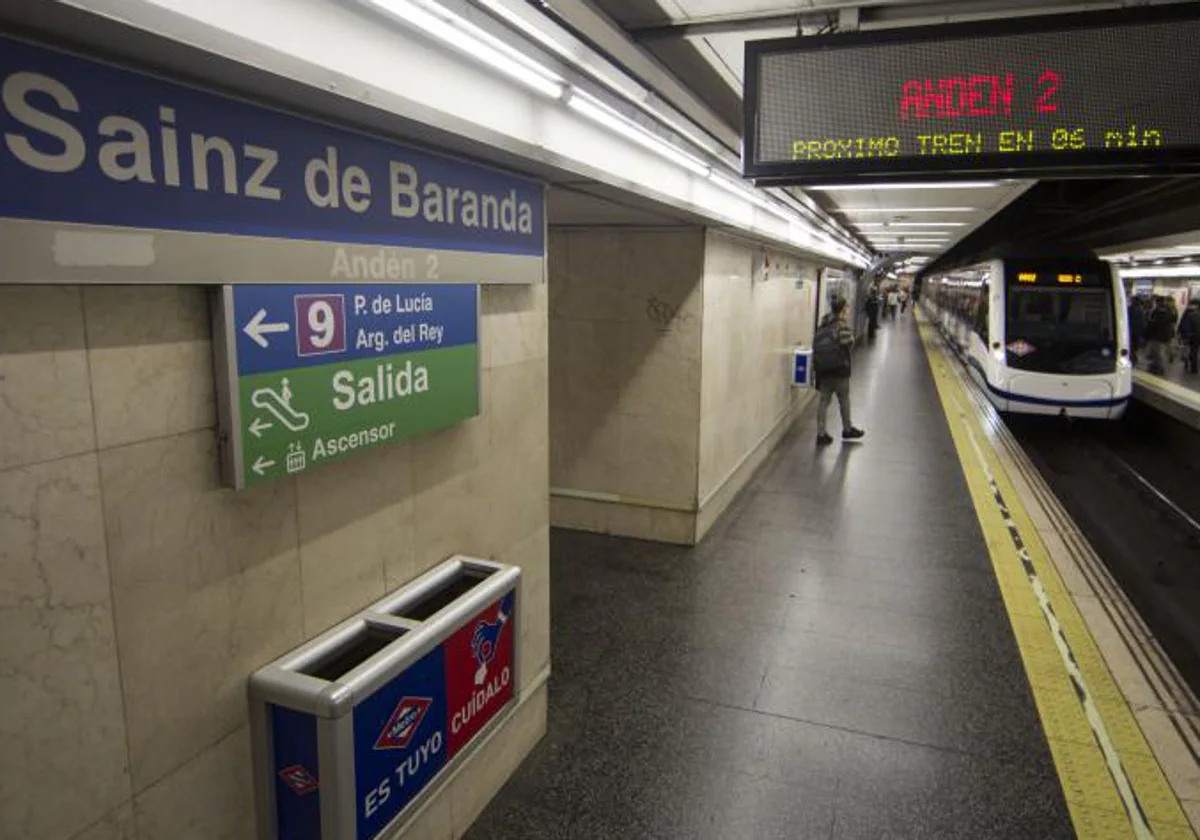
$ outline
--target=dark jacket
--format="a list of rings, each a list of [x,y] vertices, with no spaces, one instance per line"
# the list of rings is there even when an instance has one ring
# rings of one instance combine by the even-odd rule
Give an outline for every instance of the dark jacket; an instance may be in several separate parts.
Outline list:
[[[838,342],[844,353],[844,371],[832,374],[827,373],[823,375],[821,370],[814,366],[815,381],[818,389],[823,379],[830,380],[848,378],[851,373],[851,353],[854,343],[854,334],[845,317],[839,317],[831,311],[819,322],[818,331],[833,325]]]
[[[1200,344],[1200,307],[1188,307],[1181,318],[1178,329],[1178,334],[1181,340],[1188,344]]]
[[[1147,339],[1151,341],[1170,342],[1174,336],[1175,328],[1174,318],[1168,308],[1159,305],[1150,314],[1146,332]]]
[[[1146,311],[1140,302],[1135,301],[1130,305],[1128,314],[1130,334],[1135,343],[1139,342],[1145,337],[1146,325]]]

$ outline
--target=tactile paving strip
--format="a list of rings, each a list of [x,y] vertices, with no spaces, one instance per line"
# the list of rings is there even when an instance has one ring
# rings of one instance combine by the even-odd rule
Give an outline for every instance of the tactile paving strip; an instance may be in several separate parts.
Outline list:
[[[1086,840],[1116,838],[1197,840],[1188,820],[1057,571],[1007,475],[950,361],[933,339],[932,330],[922,321],[921,332],[938,390],[985,538],[1077,836]]]

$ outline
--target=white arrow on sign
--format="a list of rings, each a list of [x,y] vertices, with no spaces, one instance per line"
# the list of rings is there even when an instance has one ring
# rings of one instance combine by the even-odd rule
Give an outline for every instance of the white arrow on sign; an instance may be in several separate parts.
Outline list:
[[[272,333],[281,333],[290,331],[290,325],[286,322],[264,322],[267,315],[266,309],[259,309],[246,325],[244,329],[245,334],[262,347],[267,348],[269,343],[265,336]]]
[[[249,427],[249,431],[257,438],[261,438],[262,432],[267,429],[272,428],[274,424],[270,422],[266,422],[256,416]]]
[[[263,456],[259,456],[254,463],[251,468],[260,477],[264,475],[265,471],[276,463],[274,460],[267,459]]]

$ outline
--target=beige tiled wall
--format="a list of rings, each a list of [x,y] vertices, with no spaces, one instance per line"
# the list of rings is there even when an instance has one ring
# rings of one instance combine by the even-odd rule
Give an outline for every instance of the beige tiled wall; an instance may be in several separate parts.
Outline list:
[[[240,840],[251,837],[253,820],[245,690],[247,676],[258,667],[457,551],[522,565],[521,675],[527,688],[549,659],[547,299],[546,287],[485,287],[482,297],[483,410],[480,416],[447,431],[235,494],[219,484],[208,302],[204,290],[192,287],[0,287],[0,743],[0,840]],[[447,839],[460,833],[545,728],[544,690],[528,692],[529,700],[477,761],[490,769],[462,773],[431,813],[416,834]]]
[[[777,441],[807,399],[790,388],[791,348],[811,338],[815,267],[711,230],[601,229],[550,230],[550,382],[552,521],[561,526],[680,543],[696,542],[704,534]],[[754,265],[766,252],[771,270],[766,281]]]
[[[711,230],[706,237],[703,288],[704,292],[699,463],[699,499],[725,505],[753,470],[739,468],[766,454],[804,398],[790,387],[791,350],[798,344],[810,340],[815,300],[815,287],[811,280],[798,289],[798,279],[813,276],[813,268],[802,264],[795,258],[770,252]],[[707,530],[718,511],[702,511],[700,532]],[[770,269],[766,280],[755,264],[765,253]],[[735,482],[733,489],[723,486],[728,481]]]
[[[699,419],[703,241],[702,229],[597,229],[551,229],[549,255],[550,326],[551,470],[551,485],[568,493],[601,494],[667,507],[694,507],[696,498],[697,424]],[[554,499],[554,522],[574,527],[664,539],[681,530],[663,517],[635,513],[624,506],[592,502],[567,495]]]

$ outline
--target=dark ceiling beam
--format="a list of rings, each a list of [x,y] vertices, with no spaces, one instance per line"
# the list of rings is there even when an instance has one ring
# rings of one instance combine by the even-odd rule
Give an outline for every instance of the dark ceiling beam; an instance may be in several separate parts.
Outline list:
[[[1047,249],[1091,251],[1137,241],[1200,229],[1200,178],[1190,177],[1043,181],[931,263],[926,272],[976,260],[1001,248],[1014,248],[1027,252]]]
[[[655,24],[626,27],[635,41],[642,42],[720,34],[743,33],[786,27],[821,27],[837,21],[840,12],[854,10],[859,14],[859,29],[884,28],[1005,17],[1015,15],[1037,15],[1186,1],[1182,0],[1116,0],[1092,2],[1056,2],[1045,0],[930,0],[923,2],[894,5],[868,2],[848,3],[833,3],[817,8],[811,7],[785,14],[775,13],[760,15],[721,15],[677,23]]]

